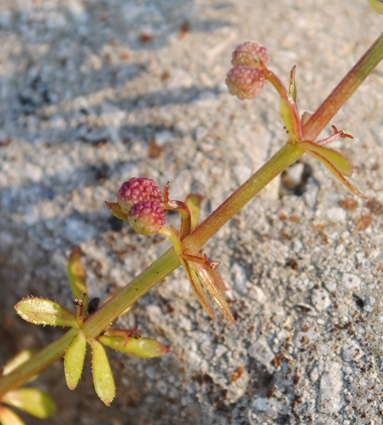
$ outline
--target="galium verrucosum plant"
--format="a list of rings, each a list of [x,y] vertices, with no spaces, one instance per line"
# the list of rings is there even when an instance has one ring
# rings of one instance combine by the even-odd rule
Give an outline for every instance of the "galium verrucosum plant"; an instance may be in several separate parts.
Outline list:
[[[355,194],[361,195],[348,180],[352,170],[351,164],[340,154],[327,148],[327,144],[338,138],[350,138],[348,134],[333,127],[334,134],[321,141],[316,141],[320,133],[331,121],[336,114],[383,58],[383,35],[382,33],[316,110],[313,114],[304,113],[300,118],[296,104],[295,70],[291,71],[289,88],[285,88],[278,78],[268,68],[268,54],[261,46],[251,43],[238,49],[232,66],[250,67],[245,73],[230,71],[227,80],[231,91],[243,92],[243,99],[250,93],[252,97],[269,80],[277,90],[281,98],[280,107],[282,119],[288,133],[287,143],[268,161],[223,202],[200,224],[196,225],[200,198],[191,196],[183,203],[169,200],[166,188],[163,194],[155,189],[150,196],[135,203],[151,202],[156,204],[154,216],[150,217],[151,207],[143,206],[123,210],[118,202],[107,205],[116,216],[130,222],[139,231],[149,233],[163,233],[171,238],[173,246],[98,308],[85,295],[82,273],[76,273],[77,266],[71,268],[75,275],[69,279],[78,279],[72,287],[77,309],[76,315],[50,302],[29,302],[28,298],[16,306],[29,322],[35,323],[59,325],[64,323],[71,328],[60,338],[8,373],[0,376],[0,399],[4,400],[5,395],[21,386],[55,361],[65,355],[72,377],[70,381],[75,384],[80,373],[70,369],[82,368],[82,363],[69,359],[83,353],[83,348],[73,348],[74,355],[65,354],[76,337],[81,347],[88,343],[94,347],[96,363],[105,364],[102,345],[111,331],[119,348],[130,347],[131,342],[143,340],[137,337],[137,331],[111,330],[109,325],[165,277],[185,262],[194,269],[192,277],[198,277],[198,284],[207,283],[213,282],[212,289],[218,288],[222,296],[224,286],[215,275],[214,262],[210,263],[201,251],[207,241],[276,176],[306,153],[322,161],[339,180]],[[165,226],[163,214],[170,209],[179,211],[182,217],[180,230]],[[102,395],[104,403],[109,404],[115,394],[100,386],[98,391],[107,393]],[[379,12],[382,1],[369,0]],[[206,307],[206,300],[201,301],[210,314],[211,303]],[[206,270],[210,277],[203,281]],[[96,374],[103,375],[101,366]],[[104,373],[110,373],[107,366]],[[225,305],[221,310],[225,313]],[[244,79],[243,74],[250,78]],[[258,53],[253,55],[255,49]]]

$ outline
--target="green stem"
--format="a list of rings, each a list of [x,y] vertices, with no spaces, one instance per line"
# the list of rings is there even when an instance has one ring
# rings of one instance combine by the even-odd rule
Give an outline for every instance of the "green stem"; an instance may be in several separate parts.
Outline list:
[[[303,154],[303,150],[296,145],[288,143],[279,150],[265,165],[252,176],[187,237],[183,241],[184,247],[192,252],[198,252],[208,240],[264,187],[277,175],[296,160]],[[82,329],[88,338],[96,337],[110,325],[115,319],[165,277],[180,265],[180,261],[173,248],[169,248],[162,256],[135,278],[115,296],[87,319],[84,323]],[[361,83],[383,58],[383,33],[321,105],[305,124],[303,128],[305,140],[314,140]],[[72,328],[58,340],[47,347],[9,374],[0,378],[0,397],[8,391],[23,384],[59,358],[63,356],[68,345],[78,330]]]
[[[198,252],[212,236],[216,234],[221,227],[225,224],[243,207],[262,189],[276,176],[293,163],[305,152],[295,144],[287,143],[265,164],[245,182],[232,194],[214,211],[182,242],[185,249],[191,252]]]
[[[96,337],[102,332],[127,309],[131,306],[157,284],[180,265],[179,257],[175,253],[173,248],[169,248],[165,253],[131,281],[115,296],[102,306],[83,323],[82,330],[87,338],[92,338]]]
[[[313,141],[318,137],[320,133],[329,123],[334,116],[352,95],[366,78],[376,67],[383,60],[383,32],[360,59],[346,75],[322,103],[315,112],[303,126],[303,140],[308,140]]]
[[[72,328],[62,336],[59,339],[43,349],[26,362],[20,365],[20,366],[10,373],[1,377],[0,382],[0,399],[5,393],[22,385],[35,376],[58,359],[62,357],[67,347],[75,335],[78,331],[78,329]]]

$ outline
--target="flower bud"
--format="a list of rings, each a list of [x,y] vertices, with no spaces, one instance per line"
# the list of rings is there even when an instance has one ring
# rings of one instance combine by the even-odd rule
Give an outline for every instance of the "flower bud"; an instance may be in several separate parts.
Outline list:
[[[238,65],[231,69],[228,73],[225,81],[229,91],[231,94],[237,96],[240,100],[247,99],[252,99],[256,97],[263,89],[265,81],[264,73],[260,70],[252,67],[242,65]]]
[[[259,69],[265,69],[267,64],[269,60],[269,56],[266,48],[254,42],[248,41],[238,46],[232,54],[232,65],[235,66],[242,65],[251,67]]]
[[[165,224],[165,212],[162,206],[162,203],[157,201],[146,201],[134,204],[130,210],[128,216],[128,220],[133,229],[138,233],[145,235],[151,235],[159,232],[159,231]]]
[[[158,186],[154,180],[148,178],[142,177],[134,177],[129,180],[123,183],[119,190],[117,194],[117,201],[123,213],[128,214],[134,204],[146,201],[153,201],[162,202],[162,194]]]

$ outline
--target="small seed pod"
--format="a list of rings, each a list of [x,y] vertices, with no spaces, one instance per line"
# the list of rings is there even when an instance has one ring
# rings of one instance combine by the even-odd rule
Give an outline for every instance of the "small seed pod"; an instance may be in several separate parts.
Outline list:
[[[238,46],[232,54],[232,65],[234,66],[243,65],[259,69],[265,69],[269,60],[269,56],[266,48],[254,42],[248,41]]]
[[[165,212],[162,206],[162,203],[155,201],[145,201],[133,205],[129,212],[128,216],[128,220],[130,224],[135,231],[140,234],[146,235],[150,235],[158,233],[161,228],[165,225]]]
[[[162,202],[162,194],[159,187],[154,180],[148,178],[142,177],[134,177],[129,180],[123,183],[119,190],[117,194],[117,201],[123,213],[128,214],[134,204],[146,201],[153,201]]]
[[[231,69],[228,73],[225,81],[229,91],[231,94],[237,96],[240,100],[247,99],[252,99],[256,97],[263,89],[265,81],[264,71],[251,67],[242,65],[238,65]]]

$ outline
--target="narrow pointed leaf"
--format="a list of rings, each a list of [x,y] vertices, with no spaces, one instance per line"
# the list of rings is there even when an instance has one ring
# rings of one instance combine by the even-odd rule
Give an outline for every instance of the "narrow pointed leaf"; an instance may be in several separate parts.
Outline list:
[[[303,149],[308,152],[314,152],[319,156],[326,159],[327,161],[331,162],[334,167],[347,177],[352,177],[353,167],[350,161],[341,154],[333,149],[318,145],[312,142],[307,141],[303,141],[298,145]]]
[[[294,65],[291,70],[290,72],[290,76],[289,93],[293,100],[296,102],[297,96],[297,91],[295,75],[296,73],[296,66]]]
[[[0,424],[5,425],[25,425],[25,422],[15,413],[11,410],[5,407],[0,405]]]
[[[10,373],[22,364],[24,363],[32,357],[37,351],[36,349],[31,349],[29,350],[24,350],[20,352],[6,363],[3,368],[3,375],[6,375]],[[28,382],[33,382],[31,381],[35,380],[38,375],[36,375],[31,378],[30,378]]]
[[[198,225],[199,221],[201,208],[201,204],[203,197],[204,196],[195,193],[191,193],[193,194],[188,195],[185,201],[185,202],[189,209],[191,214],[191,226],[192,230]]]
[[[301,123],[299,119],[298,121],[298,116],[296,112],[296,107],[293,99],[290,95],[285,97],[281,97],[280,104],[280,115],[285,128],[288,134],[289,140],[296,141],[300,140],[302,131],[301,128]]]
[[[209,272],[214,281],[214,282],[218,289],[222,291],[226,291],[229,289],[228,287],[223,280],[221,275],[217,269],[212,267],[209,270]]]
[[[74,390],[77,386],[82,374],[86,352],[86,338],[80,330],[77,335],[73,339],[69,345],[66,351],[64,358],[64,367],[66,382],[70,390]]]
[[[101,400],[105,405],[109,406],[115,397],[116,393],[115,385],[112,373],[108,359],[104,349],[101,343],[96,340],[89,340],[90,344],[92,348],[92,367],[93,381],[96,393]]]
[[[128,221],[127,216],[127,214],[123,213],[120,206],[117,202],[111,202],[105,201],[105,204],[107,207],[115,217],[124,221]]]
[[[24,363],[28,360],[34,355],[37,350],[23,350],[17,354],[4,365],[2,371],[4,376],[10,373],[14,370],[19,366]]]
[[[353,185],[345,178],[341,170],[331,160],[330,161],[326,155],[324,157],[318,150],[314,150],[310,149],[310,145],[308,145],[308,142],[302,142],[300,145],[308,154],[322,162],[322,164],[326,166],[337,179],[351,192],[357,196],[364,198],[365,196]],[[321,146],[320,149],[330,150]]]
[[[81,251],[79,247],[75,247],[72,251],[69,257],[67,269],[68,276],[72,292],[75,299],[83,299],[87,295],[86,278],[86,274],[83,265],[81,261]]]
[[[77,323],[74,314],[56,302],[47,299],[34,297],[30,297],[20,300],[15,306],[17,313],[26,321],[38,325],[42,325],[70,327],[77,327]]]
[[[223,282],[215,282],[213,276],[217,276],[218,272],[206,265],[198,264],[196,262],[195,266],[198,276],[202,283],[216,303],[219,308],[223,314],[227,319],[233,323],[236,323],[228,305],[223,292],[220,288]],[[213,274],[210,273],[213,272]]]
[[[197,274],[194,264],[184,261],[183,263],[193,290],[198,300],[202,306],[211,318],[215,320],[215,312],[211,302]]]
[[[21,388],[16,390],[10,391],[4,396],[2,401],[7,404],[10,405],[41,419],[47,418],[53,415],[56,411],[56,405],[52,397],[43,391],[33,388]]]
[[[125,337],[121,334],[113,335],[113,330],[108,330],[108,335],[101,335],[98,339],[101,343],[113,349],[124,353],[133,355],[144,358],[152,358],[161,356],[165,354],[169,353],[169,349],[163,344],[155,340],[147,338],[143,338]]]

